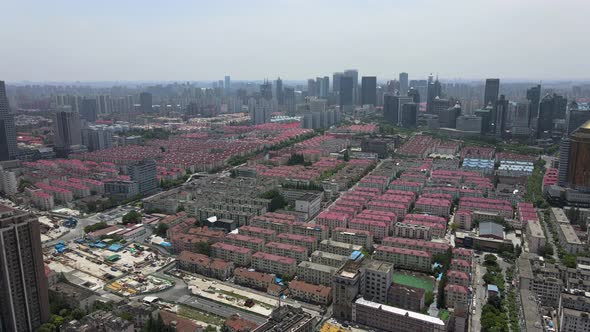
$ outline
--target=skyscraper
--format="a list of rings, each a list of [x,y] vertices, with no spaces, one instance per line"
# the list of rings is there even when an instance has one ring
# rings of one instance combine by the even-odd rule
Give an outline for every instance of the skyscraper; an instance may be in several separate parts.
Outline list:
[[[442,98],[442,88],[440,82],[439,83],[438,78],[434,81],[432,81],[432,75],[431,77],[430,75],[429,80],[427,95],[427,111],[428,113],[432,113],[434,112],[433,103],[436,98],[437,97]]]
[[[401,118],[400,122],[402,127],[407,128],[416,128],[417,124],[418,105],[413,102],[409,102],[402,105],[401,116]]]
[[[487,79],[486,79],[484,95],[484,101],[483,108],[487,107],[491,102],[492,108],[494,108],[498,99],[499,92],[500,80],[496,78],[489,78]]]
[[[501,95],[496,105],[496,117],[494,127],[495,125],[495,131],[497,136],[502,137],[506,134],[506,128],[508,108],[508,101],[503,94]]]
[[[279,76],[275,82],[275,90],[276,88],[275,95],[279,106],[284,104],[284,99],[283,86],[282,81],[280,77]]]
[[[562,96],[555,94],[551,95],[547,94],[541,101],[539,105],[538,119],[537,124],[537,138],[545,137],[549,137],[551,135],[554,125],[554,119],[563,119],[565,116],[565,110],[567,107],[567,100]]]
[[[0,331],[34,331],[50,318],[47,280],[45,275],[41,244],[39,224],[37,218],[30,214],[0,204]]]
[[[340,81],[339,101],[341,112],[345,106],[349,106],[354,105],[354,91],[353,93],[354,82],[353,77],[347,76],[341,76]]]
[[[384,117],[387,121],[395,125],[400,125],[402,118],[402,111],[403,105],[409,103],[413,103],[413,99],[410,97],[397,96],[393,94],[385,94],[384,97],[383,111]]]
[[[362,76],[361,104],[366,105],[368,104],[373,105],[377,105],[377,93],[376,89],[377,87],[376,80],[375,76]]]
[[[140,95],[140,108],[141,112],[150,113],[152,112],[152,104],[153,106],[152,94],[148,92],[142,92]]]
[[[272,83],[265,79],[264,83],[261,86],[260,84],[260,89],[261,97],[266,100],[272,100]]]
[[[67,157],[73,146],[77,146],[82,144],[81,137],[81,125],[79,115],[77,112],[72,111],[70,106],[63,106],[57,111],[56,111],[53,125],[54,129],[54,144],[57,154],[63,157]]]
[[[229,75],[224,77],[224,92],[225,96],[229,96],[231,91],[231,79]]]
[[[323,78],[318,78],[319,80],[318,85],[319,83],[319,97],[324,99],[328,97],[329,93],[330,81],[328,76],[324,76]]]
[[[308,79],[307,84],[307,95],[310,96],[317,96],[316,91],[317,93],[317,83],[315,79]]]
[[[294,88],[290,87],[285,87],[284,90],[284,102],[285,108],[288,113],[292,113],[295,112],[295,92]]]
[[[353,94],[353,104],[357,105],[360,100],[359,96],[358,95],[358,71],[355,69],[351,69],[349,70],[345,70],[344,72],[344,76],[350,77],[352,78]]]
[[[529,89],[528,89],[526,93],[526,97],[529,102],[529,110],[528,114],[529,118],[529,126],[536,126],[537,122],[536,120],[538,117],[540,104],[541,94],[541,85],[538,85]]]
[[[340,72],[335,72],[337,73],[333,73],[332,86],[332,91],[335,93],[339,93],[340,89],[340,80],[341,78],[344,74]]]
[[[98,109],[97,100],[92,98],[84,98],[81,103],[80,110],[80,114],[81,118],[87,121],[91,122],[95,122],[97,119]]]
[[[16,133],[14,118],[9,109],[8,99],[6,95],[5,85],[4,81],[0,81],[0,161],[17,159],[16,158],[18,152],[17,148]]]
[[[420,95],[419,91],[413,88],[410,88],[407,95],[408,97],[412,97],[414,103],[419,104],[420,102]]]
[[[408,94],[409,87],[408,83],[408,73],[404,72],[403,72],[399,74],[400,94],[400,95],[404,96]]]
[[[570,135],[569,144],[569,156],[567,168],[567,184],[574,189],[585,192],[590,192],[590,120],[577,129]]]

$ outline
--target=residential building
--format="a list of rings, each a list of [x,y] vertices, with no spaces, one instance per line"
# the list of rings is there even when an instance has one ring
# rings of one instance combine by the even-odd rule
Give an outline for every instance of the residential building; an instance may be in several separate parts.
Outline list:
[[[69,153],[77,149],[82,144],[81,133],[81,124],[79,114],[71,109],[69,106],[63,106],[55,112],[53,125],[54,129],[54,146],[59,157],[67,157]]]
[[[431,271],[432,258],[432,254],[425,251],[415,250],[402,248],[392,247],[382,245],[380,246],[376,246],[375,250],[374,259],[392,263],[397,267],[405,269],[427,272]]]
[[[251,236],[244,235],[240,234],[231,233],[224,237],[224,242],[237,246],[251,249],[254,252],[259,252],[264,251],[264,240],[260,238]]]
[[[264,242],[271,242],[276,240],[276,232],[272,230],[259,227],[245,225],[240,227],[239,226],[238,232],[239,230],[239,234],[254,237],[260,238],[264,240]]]
[[[252,271],[248,269],[244,268],[236,268],[234,271],[234,281],[236,284],[260,290],[266,291],[269,286],[273,284],[275,279],[272,275],[257,271]]]
[[[306,302],[328,306],[332,301],[332,288],[328,286],[318,285],[311,284],[303,281],[298,280],[294,280],[289,283],[289,291],[291,295],[295,298]]]
[[[456,284],[452,284],[448,283],[445,287],[445,303],[447,307],[451,307],[457,309],[467,309],[469,301],[469,291],[467,287],[461,286]]]
[[[387,293],[387,304],[396,307],[410,311],[421,312],[425,305],[425,290],[421,288],[417,288],[400,284],[393,283],[389,287]]]
[[[250,266],[251,262],[252,254],[252,250],[248,248],[236,246],[231,244],[221,242],[217,242],[210,246],[212,257],[222,259],[226,261],[234,262],[238,266]]]
[[[177,259],[177,267],[188,272],[200,274],[208,277],[212,277],[221,280],[225,280],[232,276],[234,269],[234,263],[215,258],[212,259],[205,255],[186,251],[182,251]]]
[[[281,256],[289,257],[295,259],[298,264],[303,261],[306,261],[308,257],[308,249],[303,246],[289,244],[285,243],[275,242],[268,242],[265,246],[265,251],[268,253]]]
[[[368,105],[368,104],[376,106],[377,104],[377,91],[376,93],[377,85],[377,80],[375,76],[363,76],[361,82],[362,87],[361,88],[361,105]]]
[[[558,311],[560,331],[567,332],[586,332],[590,331],[590,317],[588,314],[590,311],[590,293],[577,290],[567,290],[562,293]]]
[[[355,251],[361,251],[362,246],[335,241],[328,239],[320,242],[319,250],[322,251],[331,253],[345,256],[349,256]]]
[[[361,292],[364,298],[381,303],[386,303],[388,290],[393,281],[394,264],[393,264],[375,260],[366,260],[361,268],[364,276],[364,282],[361,287]]]
[[[3,274],[0,285],[0,331],[34,331],[50,318],[47,280],[45,274],[40,235],[39,221],[31,214],[0,205],[0,270]]]
[[[526,232],[528,244],[529,252],[539,254],[541,249],[547,244],[547,240],[543,232],[542,226],[538,220],[532,220],[527,222],[526,228]]]
[[[336,268],[340,268],[349,258],[348,256],[339,255],[327,252],[316,250],[311,255],[311,262],[324,265],[331,266]]]
[[[363,247],[369,250],[373,248],[373,237],[371,233],[367,230],[361,230],[341,227],[337,227],[332,230],[332,240],[339,242],[350,244],[358,245]]]
[[[159,185],[157,178],[157,171],[156,162],[153,160],[145,160],[134,163],[128,166],[128,170],[131,181],[136,181],[138,184],[139,193],[143,195],[149,194],[154,192],[158,189]]]
[[[299,279],[312,284],[319,285],[323,285],[328,286],[332,284],[332,276],[336,273],[337,269],[336,267],[305,261],[302,261],[297,267],[297,275]]]
[[[140,110],[144,113],[152,113],[153,109],[152,107],[153,103],[152,98],[152,94],[148,92],[141,92],[139,96],[140,106]]]
[[[427,315],[366,300],[362,297],[354,301],[352,312],[352,321],[357,324],[381,331],[390,332],[418,331],[431,332],[447,332],[447,327],[445,322],[438,318]]]
[[[252,257],[252,263],[251,267],[259,271],[280,275],[285,275],[294,276],[296,272],[297,267],[295,259],[288,257],[271,254],[260,251],[255,253]]]

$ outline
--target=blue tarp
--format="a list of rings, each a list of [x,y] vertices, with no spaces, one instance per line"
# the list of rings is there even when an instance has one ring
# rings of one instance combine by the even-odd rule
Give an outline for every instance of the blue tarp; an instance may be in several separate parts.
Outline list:
[[[160,245],[164,247],[171,247],[171,244],[168,242],[161,242]]]
[[[116,252],[120,250],[122,247],[123,249],[123,245],[116,243],[108,247],[108,250]]]
[[[102,243],[98,243],[94,244],[95,247],[100,248],[105,248],[107,245],[106,244],[101,242]]]
[[[442,273],[439,273],[439,274],[436,279],[438,281],[440,281],[442,278]]]
[[[362,256],[362,253],[359,251],[353,251],[350,256],[351,261],[352,260],[356,260]]]

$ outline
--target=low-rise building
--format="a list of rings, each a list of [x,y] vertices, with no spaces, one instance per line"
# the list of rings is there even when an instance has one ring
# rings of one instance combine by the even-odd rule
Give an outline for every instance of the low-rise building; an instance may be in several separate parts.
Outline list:
[[[260,252],[264,250],[264,246],[265,242],[263,239],[256,237],[245,235],[230,233],[225,237],[224,242],[237,246],[251,249],[254,252]]]
[[[468,273],[455,270],[448,270],[447,273],[447,282],[450,284],[456,284],[465,287],[469,287],[470,283],[470,278]]]
[[[306,282],[317,285],[323,285],[327,286],[331,285],[332,281],[332,276],[336,273],[337,269],[336,267],[305,261],[300,263],[297,268],[297,274],[298,278]]]
[[[303,281],[298,280],[294,280],[289,283],[289,291],[291,295],[296,299],[311,303],[318,304],[326,306],[330,304],[332,300],[332,288],[327,286],[310,284]]]
[[[205,255],[200,254],[187,251],[182,251],[177,259],[177,268],[190,272],[204,275],[222,280],[226,280],[232,275],[234,268],[234,263],[225,261],[220,259],[212,259]]]
[[[339,242],[357,245],[361,246],[368,250],[372,250],[373,246],[373,238],[372,234],[368,231],[349,228],[338,227],[332,230],[332,240]]]
[[[387,304],[396,307],[411,311],[417,312],[421,312],[425,305],[425,290],[421,288],[417,288],[399,284],[394,283],[389,286],[387,293]]]
[[[547,244],[547,240],[543,232],[542,226],[538,220],[529,220],[526,226],[526,233],[529,251],[529,252],[537,254],[539,253],[541,248],[542,248]]]
[[[218,242],[211,245],[211,257],[217,258],[233,262],[239,266],[250,266],[251,262],[252,254],[252,250],[248,248],[236,246],[228,243]]]
[[[296,272],[297,267],[295,259],[288,257],[271,254],[263,252],[256,252],[252,257],[252,263],[251,267],[259,271],[273,274],[294,276]]]
[[[268,229],[252,226],[245,225],[240,227],[239,228],[238,230],[239,234],[263,239],[265,243],[268,242],[272,242],[276,240],[276,232],[270,229]]]
[[[236,268],[234,271],[234,281],[236,284],[260,290],[265,291],[269,288],[268,287],[274,283],[274,277],[269,274],[257,271],[252,271],[245,268]]]
[[[360,298],[353,302],[352,321],[363,326],[387,332],[412,331],[437,332],[446,332],[447,328],[446,323],[439,318],[391,306],[385,305],[375,302],[369,301],[363,298]]]
[[[317,248],[317,241],[315,237],[288,233],[282,233],[277,236],[277,242],[284,243],[292,245],[303,246],[307,248],[308,252],[314,252]]]
[[[425,251],[415,250],[381,245],[376,247],[375,253],[374,255],[375,259],[392,263],[397,267],[405,269],[428,272],[431,270],[432,258],[432,254]]]
[[[447,284],[444,289],[445,291],[445,302],[446,306],[458,309],[466,309],[468,305],[469,299],[469,292],[468,288],[460,285],[454,284]]]
[[[302,309],[303,308],[297,308],[287,305],[283,305],[283,306],[276,308],[271,314],[267,322],[253,330],[252,332],[312,332],[316,324],[316,318]]]
[[[346,256],[350,256],[354,251],[358,251],[362,250],[362,246],[335,241],[331,240],[332,239],[329,239],[321,241],[319,249],[321,251],[327,252],[340,255]]]
[[[406,238],[427,240],[431,240],[432,238],[431,228],[427,226],[416,224],[410,223],[396,222],[393,228],[393,236]]]
[[[339,268],[350,258],[347,256],[340,255],[327,252],[317,250],[312,253],[311,258],[311,262],[315,263]]]
[[[558,238],[561,245],[567,252],[574,255],[584,251],[585,249],[584,244],[580,240],[571,224],[567,223],[558,223],[557,228]]]
[[[265,247],[265,251],[268,253],[293,258],[299,263],[307,260],[308,256],[308,250],[306,247],[284,243],[276,242],[268,242]]]
[[[590,331],[590,315],[588,314],[590,311],[590,293],[576,290],[566,290],[561,295],[561,300],[558,311],[560,326],[560,331],[569,332],[586,332]]]

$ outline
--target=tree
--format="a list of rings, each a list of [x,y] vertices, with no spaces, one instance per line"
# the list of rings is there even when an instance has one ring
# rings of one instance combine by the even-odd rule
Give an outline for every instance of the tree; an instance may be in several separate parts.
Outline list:
[[[292,154],[287,162],[287,165],[302,165],[305,163],[304,156],[301,154]]]
[[[136,224],[141,223],[142,219],[142,214],[134,210],[133,210],[129,212],[122,217],[122,221],[124,224],[131,223]]]
[[[196,245],[197,249],[196,247],[197,253],[198,253],[209,256],[210,254],[210,247],[209,243],[205,242],[198,242]]]
[[[563,258],[562,260],[563,264],[567,266],[569,268],[576,268],[577,264],[576,261],[576,255],[570,254],[566,254]]]
[[[64,318],[62,316],[56,315],[52,315],[51,318],[51,322],[54,326],[59,327],[64,324]]]
[[[488,254],[484,255],[484,259],[487,263],[487,261],[495,262],[497,261],[497,257],[495,255],[491,254]]]
[[[567,212],[567,216],[571,223],[573,224],[577,224],[579,223],[580,215],[580,210],[576,207],[571,207]]]
[[[105,222],[98,222],[98,223],[86,226],[85,228],[84,226],[84,232],[86,233],[90,233],[98,230],[103,229],[108,227],[108,224]]]
[[[544,257],[550,257],[554,255],[554,250],[552,245],[548,243],[547,243],[539,249],[539,254]]]
[[[72,309],[71,315],[73,318],[74,319],[78,320],[85,316],[84,310],[77,308],[73,310]]]
[[[349,161],[350,159],[350,154],[348,149],[346,150],[345,151],[343,156],[343,160],[345,161]]]
[[[37,332],[54,332],[56,329],[55,325],[54,325],[51,323],[44,323],[44,324],[40,326],[37,330]]]
[[[450,228],[453,233],[454,233],[459,229],[459,225],[456,223],[454,222],[450,224]]]
[[[163,223],[159,223],[156,227],[154,231],[155,234],[160,237],[165,237],[167,233],[167,231],[169,227],[168,225]]]
[[[433,292],[429,291],[425,293],[425,307],[429,307],[434,301],[434,296]]]

